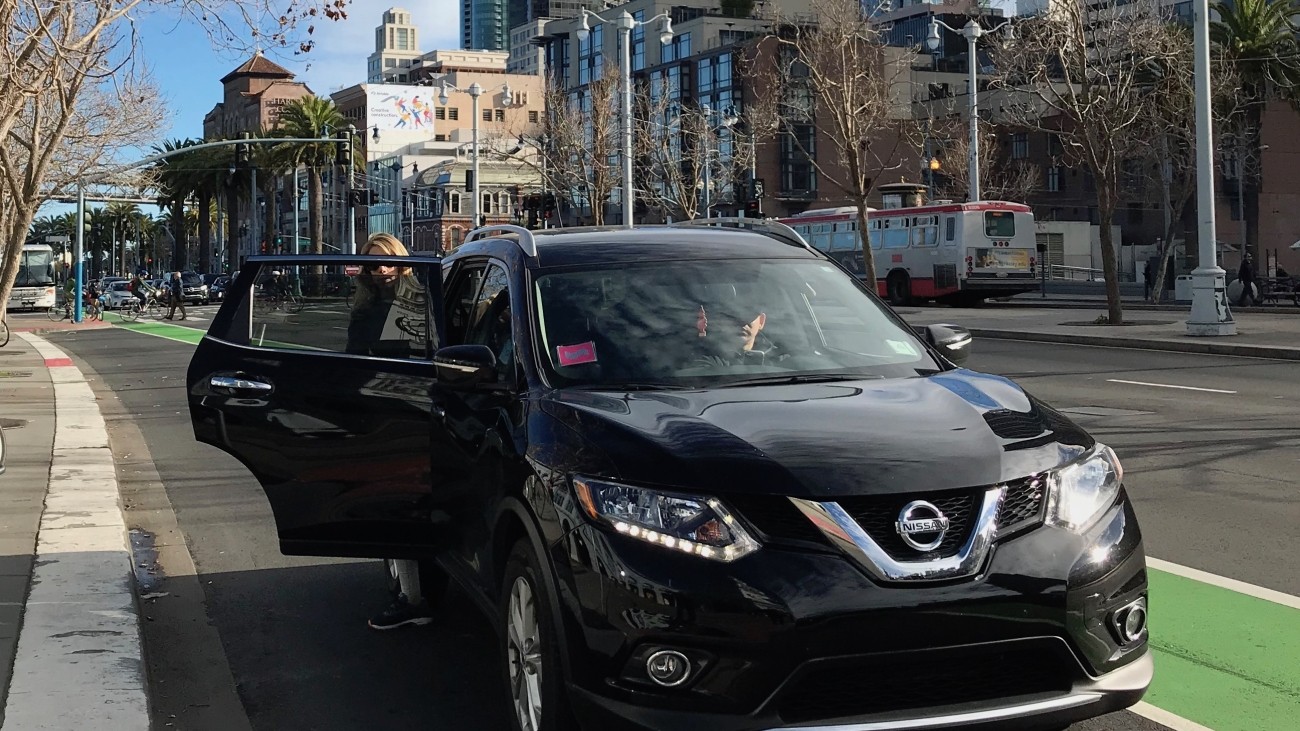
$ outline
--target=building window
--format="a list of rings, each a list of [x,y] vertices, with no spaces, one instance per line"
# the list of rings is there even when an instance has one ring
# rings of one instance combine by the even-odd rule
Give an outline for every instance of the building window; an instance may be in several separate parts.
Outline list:
[[[496,213],[494,205],[494,195],[490,192],[485,191],[481,193],[481,206],[479,213],[482,215],[492,214]]]
[[[447,141],[447,134],[435,134],[434,139],[435,142],[443,142]]]
[[[437,120],[445,120],[447,116],[445,108],[441,107],[436,107],[434,111],[436,121]]]
[[[458,112],[458,108],[449,108],[447,111],[447,119],[453,121],[458,121],[459,117]]]
[[[486,109],[482,110],[483,121],[491,122],[493,117],[491,109]]]
[[[579,85],[585,85],[600,78],[603,59],[602,53],[603,45],[603,24],[598,24],[591,28],[586,41],[579,41]]]
[[[1027,159],[1029,155],[1028,135],[1025,133],[1016,133],[1011,136],[1012,148],[1011,157],[1018,160],[1023,159]]]
[[[461,197],[459,192],[452,191],[449,194],[448,208],[450,213],[455,214],[461,213]]]
[[[631,32],[630,43],[631,41],[631,70],[635,72],[645,69],[645,31],[644,26],[639,23],[644,20],[645,10],[640,10],[633,13],[633,17],[638,23]]]
[[[1047,133],[1048,147],[1048,154],[1051,156],[1056,157],[1064,154],[1064,147],[1060,135],[1056,133]]]
[[[529,123],[534,124],[539,123],[539,113],[536,111],[528,111],[528,119]]]
[[[811,161],[815,155],[815,128],[811,125],[799,125],[794,128],[793,134],[782,134],[780,140],[780,154],[782,178],[782,191],[789,193],[810,193],[816,190],[815,178]]]
[[[1062,189],[1062,176],[1063,170],[1060,166],[1050,165],[1046,169],[1046,190],[1049,192],[1060,192]]]
[[[504,122],[505,118],[504,110],[500,109],[493,110],[494,114],[494,121],[499,122]]]

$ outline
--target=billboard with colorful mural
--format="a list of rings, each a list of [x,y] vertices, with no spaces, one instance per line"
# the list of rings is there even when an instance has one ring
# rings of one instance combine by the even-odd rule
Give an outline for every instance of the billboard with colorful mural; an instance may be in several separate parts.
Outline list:
[[[376,84],[367,86],[367,125],[372,128],[376,126],[382,131],[412,131],[433,133],[437,91],[431,87]]]

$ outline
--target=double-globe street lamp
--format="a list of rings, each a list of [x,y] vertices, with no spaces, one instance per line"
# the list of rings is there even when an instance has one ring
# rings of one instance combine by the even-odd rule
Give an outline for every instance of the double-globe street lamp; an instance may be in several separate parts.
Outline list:
[[[603,22],[614,22],[619,32],[620,40],[620,67],[622,99],[622,112],[621,116],[623,145],[622,164],[622,225],[630,229],[633,225],[632,153],[631,66],[630,38],[632,30],[652,24],[657,21],[661,23],[659,37],[661,45],[669,44],[674,36],[670,16],[666,11],[646,20],[637,20],[625,10],[613,21],[582,7],[580,25],[576,33],[579,42],[587,42],[590,32],[589,18],[593,17]]]
[[[449,95],[453,92],[467,93],[471,97],[472,103],[472,168],[470,185],[471,209],[471,228],[484,225],[487,221],[480,221],[479,170],[479,98],[485,90],[476,81],[464,90],[453,86],[444,81],[441,87],[438,98],[441,105],[446,106],[450,99]],[[504,100],[503,106],[508,107],[513,106],[513,93],[508,84],[502,84]]]
[[[925,44],[930,51],[937,51],[941,42],[939,31],[940,26],[952,32],[960,35],[966,39],[968,52],[969,144],[968,168],[969,184],[969,202],[980,201],[979,149],[978,125],[977,48],[977,39],[1006,27],[1009,38],[1013,38],[1014,30],[1010,20],[1006,20],[987,30],[981,27],[973,17],[959,30],[932,16]]]

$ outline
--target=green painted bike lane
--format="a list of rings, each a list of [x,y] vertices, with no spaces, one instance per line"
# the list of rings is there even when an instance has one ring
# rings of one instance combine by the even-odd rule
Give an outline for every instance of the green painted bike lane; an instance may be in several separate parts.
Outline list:
[[[1159,570],[1149,570],[1150,594],[1150,642],[1155,651],[1155,679],[1145,701],[1218,731],[1284,731],[1300,728],[1300,610]]]
[[[1166,572],[1153,569],[1148,571],[1150,584],[1150,641],[1155,653],[1156,670],[1146,702],[1217,731],[1286,731],[1300,728],[1300,610]],[[114,323],[120,328],[196,345],[206,330],[158,322]]]

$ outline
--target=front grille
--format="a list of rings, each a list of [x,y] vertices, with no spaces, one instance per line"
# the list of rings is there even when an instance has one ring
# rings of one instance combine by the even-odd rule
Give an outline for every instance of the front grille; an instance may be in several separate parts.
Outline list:
[[[818,528],[787,497],[775,495],[734,494],[725,497],[723,501],[760,533],[760,538],[769,541],[795,541],[829,547],[828,541]]]
[[[1021,412],[1005,409],[997,409],[983,413],[983,417],[990,428],[996,436],[1006,439],[1030,439],[1042,435],[1046,429],[1042,419],[1036,412]]]
[[[983,491],[964,489],[939,493],[918,493],[840,498],[838,502],[870,537],[895,560],[922,561],[950,557],[957,553],[971,532],[982,497]],[[949,521],[949,527],[940,545],[932,551],[921,552],[904,543],[896,528],[896,523],[903,508],[914,500],[924,500],[934,505]]]
[[[1036,523],[1040,519],[1046,493],[1046,482],[1044,477],[1034,477],[1008,483],[998,515],[999,534],[1004,534]]]
[[[950,649],[891,654],[823,662],[804,671],[779,694],[775,709],[784,721],[792,723],[824,720],[926,708],[952,704],[988,702],[1032,694],[1069,692],[1072,682],[1070,663],[1052,645],[1038,642],[1024,642],[1001,649],[989,646],[956,650]]]

